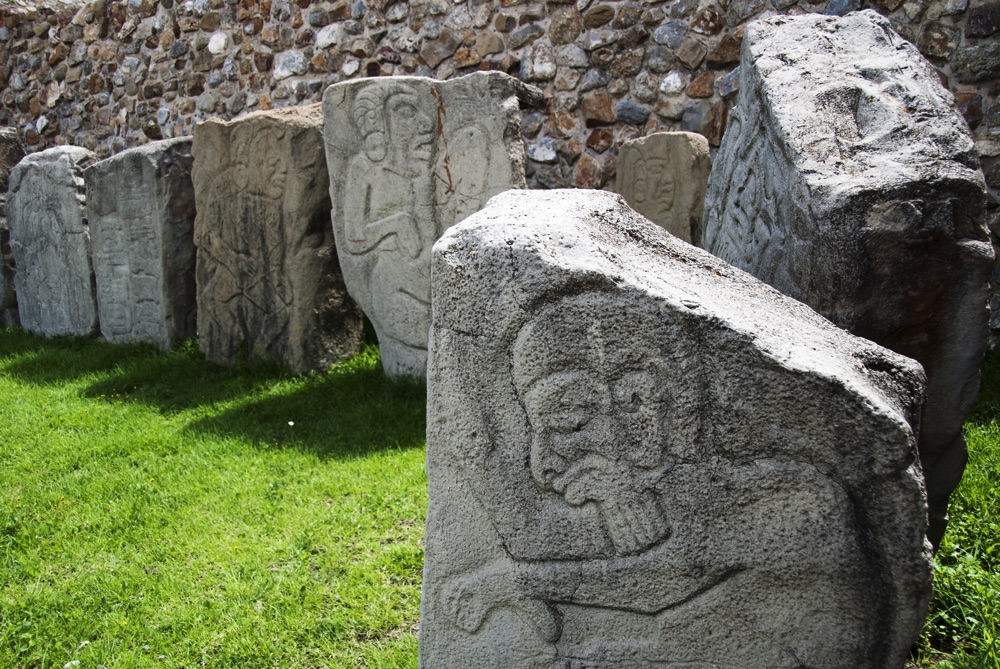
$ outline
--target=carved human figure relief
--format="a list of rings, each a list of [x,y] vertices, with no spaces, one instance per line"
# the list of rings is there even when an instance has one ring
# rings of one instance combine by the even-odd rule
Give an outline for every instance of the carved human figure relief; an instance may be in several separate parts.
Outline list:
[[[193,233],[195,214],[192,168],[191,138],[155,142],[124,152],[94,165],[85,172],[88,196],[87,213],[90,220],[102,335],[110,341],[140,341],[167,348],[196,335],[195,255]]]
[[[84,169],[98,160],[96,155],[80,147],[64,146],[35,153],[23,159],[11,173],[7,213],[9,218],[11,251],[18,270],[14,278],[21,324],[27,330],[48,336],[71,335],[85,336],[97,333],[98,321],[90,243],[90,234],[85,211]]]
[[[509,192],[451,230],[434,246],[433,340],[428,383],[428,474],[430,491],[421,618],[421,667],[486,666],[502,669],[710,668],[897,667],[919,630],[929,591],[929,560],[921,535],[923,504],[913,429],[922,380],[914,363],[846,333],[724,263],[662,232],[607,192]],[[803,336],[793,345],[785,335],[789,327]],[[882,602],[870,598],[872,588],[888,594]]]
[[[626,142],[620,148],[615,188],[635,210],[681,239],[696,245],[700,243],[703,201],[710,167],[710,156],[708,142],[703,136],[685,132],[662,132]]]
[[[362,337],[361,313],[356,304],[347,296],[335,251],[329,221],[328,176],[321,144],[321,111],[318,104],[305,107],[257,113],[229,122],[210,120],[196,127],[194,150],[196,159],[194,177],[198,211],[195,228],[197,263],[200,346],[211,360],[229,363],[246,354],[277,359],[296,373],[325,369],[358,350]]]
[[[503,74],[476,74],[446,82],[407,77],[358,80],[332,86],[324,93],[324,132],[330,179],[333,227],[347,285],[375,327],[386,372],[395,375],[424,376],[430,315],[430,250],[434,241],[450,226],[480,208],[490,196],[509,188],[524,186],[523,153],[519,139],[509,131],[518,116],[516,97],[524,85]]]

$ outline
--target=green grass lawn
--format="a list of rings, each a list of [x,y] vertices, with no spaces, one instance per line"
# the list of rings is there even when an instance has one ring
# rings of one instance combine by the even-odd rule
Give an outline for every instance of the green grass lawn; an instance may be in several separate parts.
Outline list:
[[[214,367],[190,349],[165,354],[146,348],[67,340],[48,341],[16,331],[0,331],[0,669],[57,668],[198,668],[415,667],[426,487],[424,472],[424,392],[420,386],[385,379],[373,348],[328,374],[295,379],[266,364]],[[982,401],[967,427],[972,460],[954,504],[952,524],[938,559],[936,595],[930,620],[915,657],[918,667],[1000,669],[996,642],[1000,578],[1000,359],[990,358],[986,369]]]

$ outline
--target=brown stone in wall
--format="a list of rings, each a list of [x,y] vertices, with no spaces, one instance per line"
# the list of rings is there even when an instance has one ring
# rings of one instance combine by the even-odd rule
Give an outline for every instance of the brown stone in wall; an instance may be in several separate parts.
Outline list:
[[[713,86],[715,79],[714,73],[710,71],[705,71],[692,80],[687,87],[685,91],[688,96],[694,98],[706,98],[711,96],[713,91]]]
[[[604,153],[613,143],[614,138],[612,132],[606,128],[595,128],[589,135],[586,143],[587,147],[598,153]]]
[[[588,9],[583,17],[584,26],[589,29],[597,28],[606,24],[613,20],[615,15],[614,8],[606,4],[601,4]]]
[[[729,34],[723,36],[719,43],[706,55],[706,63],[709,68],[720,68],[735,64],[739,62],[741,41]]]
[[[701,63],[707,54],[707,50],[704,44],[693,38],[687,38],[681,45],[677,53],[677,58],[690,68],[695,70]]]
[[[582,30],[583,24],[580,14],[574,10],[570,9],[563,9],[551,16],[548,31],[551,43],[555,45],[567,44],[571,43],[578,37]]]
[[[615,107],[611,95],[604,91],[598,91],[584,96],[581,103],[581,108],[587,127],[591,127],[597,125],[608,125],[614,123],[616,119]]]

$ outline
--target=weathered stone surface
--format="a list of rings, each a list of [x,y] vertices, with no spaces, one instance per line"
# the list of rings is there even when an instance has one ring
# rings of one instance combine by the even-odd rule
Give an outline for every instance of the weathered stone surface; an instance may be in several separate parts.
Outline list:
[[[615,195],[595,191],[507,192],[449,232],[433,247],[433,336],[428,374],[428,510],[420,637],[420,667],[563,668],[739,667],[743,669],[858,668],[898,669],[922,625],[930,590],[930,554],[924,538],[925,506],[912,426],[918,421],[923,375],[916,363],[839,329],[808,308],[640,218]]]
[[[84,173],[101,332],[108,341],[136,341],[148,343],[167,349],[182,341],[196,337],[195,252],[193,234],[195,215],[194,189],[191,178],[191,138],[160,141],[126,151],[89,167]]]
[[[195,243],[197,250],[198,329],[201,349],[210,360],[228,364],[247,354],[275,359],[297,373],[328,368],[333,363],[356,352],[362,341],[361,309],[348,297],[336,254],[329,213],[328,178],[322,144],[322,112],[318,104],[303,107],[254,113],[230,122],[213,119],[195,126],[193,152],[195,160],[193,175],[196,199]]]
[[[11,250],[17,269],[15,284],[20,322],[25,330],[49,336],[73,335],[88,336],[97,333],[98,322],[88,226],[84,211],[85,199],[83,170],[98,160],[95,154],[83,148],[65,146],[50,149],[24,157],[11,173],[7,206]]]
[[[867,10],[842,18],[811,16],[772,19],[748,26],[740,69],[740,99],[713,167],[705,207],[704,248],[811,306],[847,330],[920,361],[927,373],[928,385],[920,436],[920,453],[927,482],[931,521],[929,536],[936,545],[945,527],[948,496],[960,480],[966,457],[961,424],[977,397],[980,365],[987,337],[987,290],[993,256],[984,222],[985,189],[973,141],[934,69],[879,16]]]
[[[684,132],[661,132],[623,143],[619,150],[616,178],[616,189],[631,207],[650,220],[684,241],[698,245],[701,237],[703,203],[711,164],[708,140],[701,135]]]
[[[425,376],[428,331],[430,324],[430,253],[433,242],[452,225],[479,209],[488,198],[508,188],[524,188],[524,149],[519,136],[518,96],[529,96],[537,103],[541,93],[502,73],[477,73],[440,83],[423,78],[399,77],[362,80],[333,85],[324,92],[324,129],[335,237],[348,289],[367,314],[378,335],[384,370],[391,375]]]
[[[0,128],[0,252],[2,256],[0,268],[0,326],[9,327],[19,324],[17,309],[16,293],[14,284],[15,266],[9,243],[9,229],[6,216],[6,201],[10,175],[13,169],[25,155],[24,147],[16,128]]]

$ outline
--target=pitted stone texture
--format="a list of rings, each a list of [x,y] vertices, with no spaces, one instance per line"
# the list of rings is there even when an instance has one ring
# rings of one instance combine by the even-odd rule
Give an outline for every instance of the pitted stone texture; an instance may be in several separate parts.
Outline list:
[[[930,592],[930,549],[924,537],[925,506],[912,426],[918,417],[924,377],[917,363],[840,330],[808,308],[716,258],[671,236],[629,209],[620,197],[599,191],[509,192],[496,197],[480,212],[446,233],[433,249],[433,330],[428,376],[428,512],[420,639],[420,668],[679,667],[898,669],[921,628]]]
[[[26,154],[17,129],[11,128],[0,128],[0,253],[2,257],[0,269],[0,326],[9,327],[19,324],[17,309],[16,293],[14,285],[15,266],[9,243],[9,229],[6,216],[6,201],[10,175],[13,169]]]
[[[214,119],[196,125],[193,150],[195,161],[193,173],[197,208],[195,224],[199,336],[201,349],[210,360],[229,364],[245,355],[275,359],[296,373],[322,369],[358,351],[363,339],[361,309],[348,297],[338,263],[329,216],[328,179],[321,136],[322,114],[319,103],[306,107],[254,113],[228,123]]]
[[[985,186],[969,131],[933,68],[878,15],[867,10],[841,18],[812,15],[756,22],[746,29],[740,71],[741,97],[713,166],[706,200],[704,247],[788,295],[806,303],[842,327],[919,361],[929,375],[920,433],[920,453],[927,484],[931,541],[936,545],[944,532],[948,497],[959,481],[967,458],[961,424],[975,401],[988,329],[987,293],[993,258],[985,223]]]
[[[85,214],[85,194],[83,170],[98,160],[96,154],[79,147],[65,146],[46,150],[23,158],[11,174],[7,208],[12,256],[17,268],[15,284],[20,322],[25,330],[49,336],[75,335],[88,336],[98,332],[98,318],[95,297],[94,275],[91,262],[89,230]]]
[[[631,207],[653,222],[685,241],[696,245],[700,242],[703,204],[711,164],[709,145],[706,137],[688,132],[661,132],[622,143],[617,164],[616,189]]]
[[[107,340],[119,342],[135,341],[149,343],[167,349],[182,341],[196,336],[195,256],[193,237],[195,210],[192,170],[191,138],[156,142],[124,152],[90,167],[84,173],[87,190],[87,212],[90,226],[101,332]]]
[[[324,94],[325,139],[337,247],[349,291],[371,320],[378,336],[385,373],[421,377],[425,376],[430,310],[430,254],[433,243],[448,228],[476,211],[492,196],[507,189],[525,187],[524,151],[519,132],[518,97],[538,97],[541,93],[502,73],[476,73],[445,82],[409,77],[367,79],[332,85]]]

